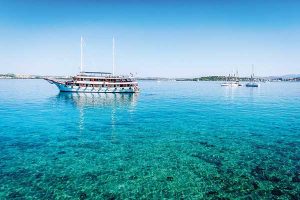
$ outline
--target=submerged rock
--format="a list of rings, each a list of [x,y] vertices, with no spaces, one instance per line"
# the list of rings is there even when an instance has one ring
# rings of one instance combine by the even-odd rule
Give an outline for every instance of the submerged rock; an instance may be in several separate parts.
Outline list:
[[[129,175],[129,180],[136,180],[138,177],[135,175],[131,175],[130,177]]]
[[[9,193],[8,198],[11,199],[18,199],[22,197],[22,194],[18,192],[14,191],[14,192]]]
[[[268,179],[265,174],[265,169],[261,167],[258,165],[256,167],[251,170],[251,174],[259,180],[268,180]]]
[[[216,195],[218,195],[218,192],[216,191],[210,191],[206,193],[207,196]]]
[[[36,173],[35,176],[36,179],[40,179],[43,175],[43,173]]]
[[[173,181],[174,178],[172,176],[168,176],[167,179],[167,181]]]
[[[222,161],[221,157],[217,156],[212,156],[200,153],[195,153],[197,154],[192,154],[192,156],[204,161],[205,162],[215,165],[219,168],[222,166]]]
[[[117,195],[113,193],[104,193],[103,195],[104,199],[110,200],[114,200],[117,199]]]
[[[255,190],[259,188],[259,187],[258,183],[254,182],[253,181],[252,185]]]
[[[215,147],[215,145],[211,144],[210,144],[207,142],[206,142],[201,141],[197,143],[199,144],[206,147]]]
[[[231,200],[229,198],[223,197],[217,197],[213,199],[217,200]]]
[[[296,174],[292,179],[292,182],[297,183],[299,183],[300,182],[300,178],[299,175]]]
[[[59,151],[57,154],[61,155],[66,154],[66,151]]]
[[[281,181],[279,180],[282,180],[277,177],[271,177],[269,178],[268,179],[268,180],[274,183],[277,183]]]
[[[271,192],[272,195],[279,196],[283,195],[283,193],[280,189],[276,188],[274,188]]]
[[[87,172],[81,177],[86,180],[96,181],[98,178],[99,177],[95,174],[91,172]]]
[[[298,194],[299,195],[289,194],[291,200],[299,200],[300,199],[300,195]]]
[[[253,169],[252,168],[252,173],[260,174],[263,173],[264,169],[262,168],[258,165]]]
[[[281,187],[285,190],[293,190],[295,188],[290,185],[287,186],[286,186]]]
[[[80,192],[79,195],[79,199],[81,200],[85,200],[87,198],[87,194],[83,192]]]
[[[60,176],[59,175],[58,180],[62,182],[66,182],[69,181],[70,177],[66,175],[62,175],[64,176]]]
[[[285,144],[289,145],[287,146],[294,147],[298,147],[299,146],[299,142],[289,142]]]

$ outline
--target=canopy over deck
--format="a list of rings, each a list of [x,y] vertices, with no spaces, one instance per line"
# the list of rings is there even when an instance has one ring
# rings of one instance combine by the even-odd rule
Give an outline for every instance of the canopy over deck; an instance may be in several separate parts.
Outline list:
[[[81,74],[79,75],[84,76],[105,76],[110,75],[113,73],[105,72],[83,72],[85,71],[79,73]]]

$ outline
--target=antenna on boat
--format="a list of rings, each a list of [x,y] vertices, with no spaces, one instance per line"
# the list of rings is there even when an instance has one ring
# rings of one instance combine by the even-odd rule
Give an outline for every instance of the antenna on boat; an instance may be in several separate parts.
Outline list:
[[[113,59],[112,57],[113,61],[112,59],[113,64],[112,75],[113,77],[115,74],[115,40],[113,36],[112,43],[112,55]]]
[[[83,72],[83,38],[81,35],[81,59],[80,72]]]

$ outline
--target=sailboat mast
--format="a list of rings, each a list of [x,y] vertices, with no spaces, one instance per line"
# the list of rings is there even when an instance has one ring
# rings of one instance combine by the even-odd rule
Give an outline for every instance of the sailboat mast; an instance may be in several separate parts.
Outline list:
[[[81,46],[80,44],[81,48],[81,59],[80,72],[83,72],[83,38],[81,35]]]
[[[252,69],[251,80],[253,83],[254,79],[254,67],[252,63]]]
[[[113,36],[112,47],[112,55],[113,59],[112,57],[113,66],[111,67],[113,67],[112,72],[113,77],[115,74],[115,40]]]

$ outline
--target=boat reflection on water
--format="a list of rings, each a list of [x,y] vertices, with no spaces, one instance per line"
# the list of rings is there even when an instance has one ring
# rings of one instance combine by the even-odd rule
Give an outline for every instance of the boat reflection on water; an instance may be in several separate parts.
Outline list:
[[[81,107],[126,107],[131,108],[133,109],[136,105],[137,103],[138,93],[71,93],[67,92],[69,93],[59,93],[57,97],[59,99],[63,99],[67,101],[72,101],[76,106]]]
[[[102,107],[104,112],[110,112],[110,117],[109,122],[111,126],[111,133],[114,135],[116,123],[117,113],[116,115],[117,110],[121,108],[124,111],[129,113],[127,114],[133,113],[137,104],[138,97],[138,93],[58,93],[57,97],[59,101],[64,101],[67,103],[71,103],[75,105],[79,110],[79,129],[81,133],[84,131],[88,119],[86,119],[86,113],[89,109],[89,113],[90,115],[93,108],[96,109],[92,112],[97,113],[94,117],[99,118],[99,122],[102,115]]]
[[[240,90],[239,92],[238,87],[225,87],[223,91],[223,95],[226,99],[230,100],[234,100],[237,95],[238,93],[239,95]]]

